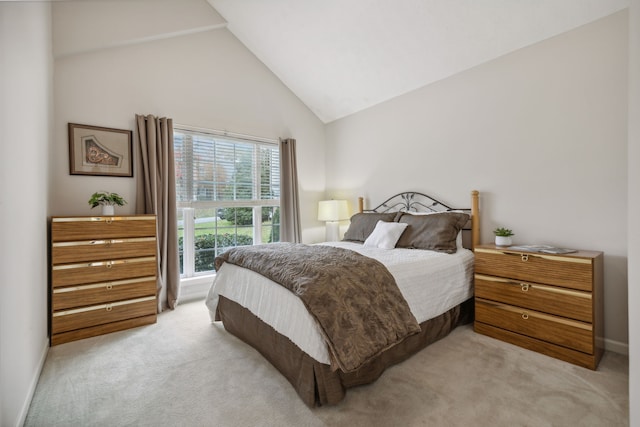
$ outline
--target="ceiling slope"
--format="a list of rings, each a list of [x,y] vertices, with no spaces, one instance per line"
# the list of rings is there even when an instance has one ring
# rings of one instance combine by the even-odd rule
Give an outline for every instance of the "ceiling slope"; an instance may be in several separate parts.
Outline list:
[[[495,58],[616,12],[628,6],[628,0],[330,0],[207,0],[228,23],[228,29],[251,51],[325,123],[341,118]]]

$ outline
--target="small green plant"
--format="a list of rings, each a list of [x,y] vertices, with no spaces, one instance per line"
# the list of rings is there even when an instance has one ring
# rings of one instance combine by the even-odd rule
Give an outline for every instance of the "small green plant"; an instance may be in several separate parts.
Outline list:
[[[101,205],[115,205],[122,206],[127,203],[125,199],[121,196],[116,193],[104,192],[95,192],[91,197],[88,202],[92,209]]]
[[[501,228],[497,228],[493,231],[496,236],[507,237],[513,236],[514,234],[511,229],[504,228],[500,227]]]

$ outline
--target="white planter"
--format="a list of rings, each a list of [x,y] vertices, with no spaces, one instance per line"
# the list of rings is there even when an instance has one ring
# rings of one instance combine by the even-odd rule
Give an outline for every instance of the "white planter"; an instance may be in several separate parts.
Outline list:
[[[112,216],[115,214],[115,210],[113,205],[102,205],[102,215],[105,216]]]
[[[509,235],[508,237],[504,236],[495,236],[495,244],[498,246],[511,246],[512,244],[512,239]]]

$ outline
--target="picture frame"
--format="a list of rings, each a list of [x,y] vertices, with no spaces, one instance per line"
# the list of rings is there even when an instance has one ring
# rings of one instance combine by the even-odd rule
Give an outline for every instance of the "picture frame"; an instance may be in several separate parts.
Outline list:
[[[133,177],[133,132],[129,130],[86,125],[72,123],[68,123],[69,151],[69,166],[71,175],[84,175],[126,177]]]

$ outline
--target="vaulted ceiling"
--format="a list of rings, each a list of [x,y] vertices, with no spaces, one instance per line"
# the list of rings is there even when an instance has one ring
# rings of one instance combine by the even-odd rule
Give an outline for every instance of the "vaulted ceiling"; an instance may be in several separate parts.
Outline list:
[[[629,0],[207,0],[228,23],[228,29],[251,51],[325,123],[341,118],[452,75],[508,53],[588,23],[628,7]]]

